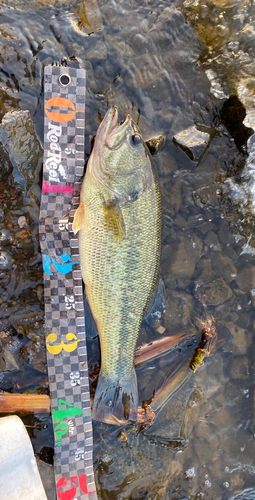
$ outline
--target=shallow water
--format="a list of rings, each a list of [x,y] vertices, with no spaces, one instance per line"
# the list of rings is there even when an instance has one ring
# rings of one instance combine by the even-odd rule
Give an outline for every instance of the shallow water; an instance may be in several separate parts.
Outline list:
[[[0,134],[0,200],[0,229],[1,345],[4,355],[0,360],[0,389],[8,392],[47,391],[43,321],[42,267],[37,235],[40,191],[41,148],[32,126],[43,144],[43,67],[52,63],[85,68],[87,72],[86,123],[86,158],[90,153],[92,139],[109,104],[114,103],[119,107],[121,119],[128,111],[138,123],[145,139],[163,133],[166,137],[165,145],[155,158],[162,192],[164,226],[163,230],[162,275],[166,289],[166,311],[163,319],[142,326],[139,344],[161,337],[160,331],[170,335],[191,326],[192,320],[199,312],[197,302],[204,295],[210,312],[216,319],[220,347],[174,396],[158,415],[152,427],[143,433],[131,432],[125,442],[117,440],[120,429],[94,422],[94,465],[99,499],[208,499],[251,498],[255,497],[254,428],[254,360],[255,282],[253,242],[254,228],[252,210],[242,208],[233,200],[229,180],[237,184],[247,157],[246,142],[254,123],[254,91],[255,9],[249,1],[206,2],[189,0],[172,2],[129,1],[57,2],[50,1],[27,1],[0,3],[0,111],[3,118]],[[141,402],[148,399],[170,371],[189,353],[192,358],[194,344],[137,369]],[[26,418],[37,456],[51,462],[52,431],[49,417]],[[88,349],[91,367],[99,361],[98,342],[89,326]],[[24,123],[12,126],[6,118],[6,112],[29,110],[33,124],[25,114]]]

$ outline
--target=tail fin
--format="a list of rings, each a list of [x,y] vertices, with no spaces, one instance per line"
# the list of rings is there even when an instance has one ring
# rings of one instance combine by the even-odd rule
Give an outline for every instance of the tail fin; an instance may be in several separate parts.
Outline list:
[[[137,379],[134,367],[128,374],[119,379],[113,380],[104,374],[100,373],[94,400],[92,416],[93,420],[109,423],[109,424],[120,425],[128,422],[133,423],[137,421],[138,394]]]

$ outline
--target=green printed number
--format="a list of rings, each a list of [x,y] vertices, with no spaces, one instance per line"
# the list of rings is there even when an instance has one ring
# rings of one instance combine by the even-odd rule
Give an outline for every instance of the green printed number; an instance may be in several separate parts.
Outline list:
[[[56,423],[60,420],[61,424],[63,423],[63,419],[69,418],[83,414],[82,413],[82,409],[74,406],[72,404],[65,401],[59,398],[58,402],[58,406],[59,410],[52,410],[53,422]],[[67,406],[67,408],[61,408],[62,404]],[[55,433],[57,428],[58,427],[60,426],[60,423],[55,429]],[[63,427],[68,424],[62,424]],[[68,429],[67,425],[67,430],[65,431],[66,433]]]
[[[82,415],[82,409],[74,406],[72,404],[65,401],[59,398],[58,403],[58,410],[52,409],[52,416],[54,424],[58,424],[54,429],[55,434],[56,438],[56,446],[61,446],[62,442],[62,437],[68,432],[69,428],[67,424],[62,421],[65,419],[69,419],[78,415]],[[66,405],[68,408],[62,408],[62,405]],[[90,415],[83,415],[85,417]]]

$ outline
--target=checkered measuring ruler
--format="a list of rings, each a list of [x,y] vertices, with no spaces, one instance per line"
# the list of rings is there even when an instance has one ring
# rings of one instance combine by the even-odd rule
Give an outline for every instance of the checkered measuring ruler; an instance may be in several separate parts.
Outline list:
[[[45,68],[44,81],[44,154],[43,185],[39,229],[41,249],[43,256],[46,341],[51,404],[55,441],[55,454],[54,461],[57,496],[59,500],[97,500],[93,469],[93,443],[85,330],[82,283],[79,259],[78,241],[72,230],[74,210],[79,202],[79,194],[84,168],[85,110],[85,70],[78,69],[49,66]]]

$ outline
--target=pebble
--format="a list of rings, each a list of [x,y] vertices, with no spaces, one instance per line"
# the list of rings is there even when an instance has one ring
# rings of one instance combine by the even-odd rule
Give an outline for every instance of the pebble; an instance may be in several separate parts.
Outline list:
[[[243,292],[250,291],[255,288],[255,267],[251,265],[246,265],[238,269],[237,273],[236,282],[238,286]]]
[[[219,242],[217,236],[214,231],[209,231],[206,235],[204,239],[204,243],[211,248],[213,248],[215,247],[220,250],[220,247]]]
[[[171,278],[183,278],[187,279],[191,278],[195,269],[195,264],[199,261],[201,254],[203,245],[201,240],[197,236],[193,234],[191,235],[186,233],[185,235],[181,235],[178,239],[172,246],[172,252],[168,260],[164,263],[163,268],[163,275],[170,274]]]
[[[203,294],[208,305],[218,306],[223,304],[232,297],[233,293],[231,289],[222,277],[219,278],[217,273],[209,269],[205,268],[199,276],[196,281],[198,294],[200,297],[202,293]]]
[[[193,300],[192,296],[187,293],[183,292],[174,291],[167,289],[166,292],[166,299],[164,320],[166,328],[171,332],[184,328],[189,324],[191,312],[192,310]]]
[[[211,257],[212,265],[213,269],[219,273],[222,277],[224,279],[228,282],[232,281],[236,278],[237,274],[237,270],[233,262],[230,258],[223,254],[219,252],[214,252]]]
[[[228,222],[225,220],[221,220],[219,229],[218,234],[218,238],[220,243],[224,245],[228,245],[226,244],[232,245],[235,241],[233,234],[230,232]]]
[[[230,344],[230,349],[233,354],[238,355],[245,355],[247,351],[247,340],[246,331],[245,329],[238,326],[232,322],[226,322],[225,325],[229,330],[231,334],[232,338],[232,342]]]
[[[4,270],[11,269],[12,267],[12,258],[8,252],[0,252],[0,270]]]
[[[22,228],[26,226],[27,225],[27,221],[25,216],[20,216],[18,219],[18,224],[20,228]]]

